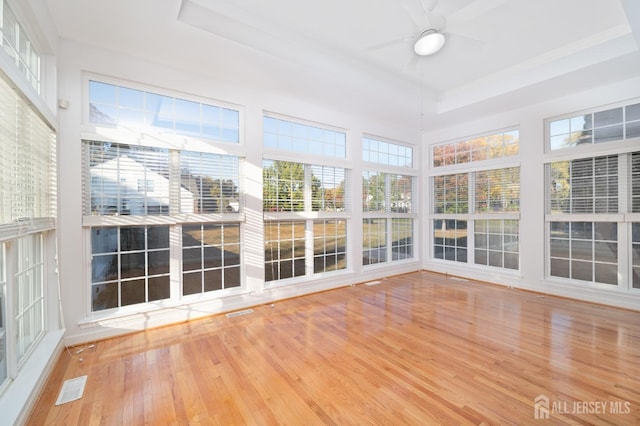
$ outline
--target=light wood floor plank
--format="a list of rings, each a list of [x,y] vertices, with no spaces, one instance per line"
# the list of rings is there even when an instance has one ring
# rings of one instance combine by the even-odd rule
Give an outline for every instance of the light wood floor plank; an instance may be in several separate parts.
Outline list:
[[[353,286],[253,308],[255,313],[231,318],[221,315],[101,341],[77,356],[72,348],[60,358],[30,418],[29,425],[136,425],[141,424],[246,425],[457,424],[535,424],[534,399],[541,394],[550,398],[551,424],[640,425],[640,313],[452,278],[429,272],[419,272],[386,279],[376,286]],[[85,374],[89,375],[83,399],[55,407],[54,402],[64,380]],[[593,412],[588,403],[608,403],[604,412]]]

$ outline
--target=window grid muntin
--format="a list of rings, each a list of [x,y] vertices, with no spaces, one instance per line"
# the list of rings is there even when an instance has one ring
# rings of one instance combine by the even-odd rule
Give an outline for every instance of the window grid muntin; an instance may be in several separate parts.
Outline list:
[[[391,218],[391,233],[392,237],[391,250],[391,260],[393,261],[413,258],[414,249],[413,238],[414,231],[413,230],[413,218]]]
[[[347,265],[346,262],[347,256],[346,221],[338,219],[329,219],[325,220],[313,220],[314,274],[346,269]]]
[[[240,250],[241,230],[240,223],[199,223],[199,224],[182,224],[182,255],[183,266],[182,295],[199,294],[241,286],[241,254]],[[189,257],[196,253],[198,264],[193,267],[186,267]],[[211,253],[218,251],[218,257],[212,257]]]
[[[474,263],[476,264],[508,269],[519,270],[519,220],[492,219],[490,220],[474,220]]]
[[[387,218],[364,218],[362,225],[363,247],[363,265],[382,263],[387,261],[387,247],[388,243],[387,238]]]
[[[413,148],[408,146],[379,140],[372,138],[364,137],[362,141],[362,160],[366,162],[371,162],[393,167],[413,167]]]
[[[240,143],[240,111],[218,105],[131,88],[96,80],[89,80],[89,122],[98,125],[117,126],[125,128],[153,128],[160,132],[232,143]]]
[[[618,226],[617,222],[553,221],[549,225],[550,233],[549,268],[550,276],[603,284],[618,285]]]
[[[265,282],[276,281],[284,279],[306,276],[306,222],[302,220],[282,221],[265,221],[264,241],[265,251]]]
[[[617,141],[640,137],[640,104],[635,100],[625,104],[606,109],[599,109],[594,111],[572,115],[560,118],[547,120],[548,144],[549,150],[553,151],[561,149],[574,148],[580,146]]]
[[[438,167],[449,166],[494,159],[515,156],[519,154],[519,130],[510,130],[471,138],[458,141],[434,145],[432,148],[433,167]]]
[[[38,233],[25,236],[16,240],[17,250],[15,269],[12,279],[15,284],[14,301],[14,318],[16,330],[16,359],[19,364],[45,333],[44,324],[44,259],[42,234]]]
[[[264,115],[263,120],[263,143],[265,149],[274,149],[289,152],[303,153],[309,155],[333,158],[346,158],[346,133],[328,128],[273,117]]]
[[[434,230],[433,239],[433,258],[438,259],[467,263],[468,261],[468,242],[467,221],[454,219],[433,219]]]
[[[168,226],[123,226],[119,227],[91,227],[91,251],[92,255],[91,268],[91,311],[95,312],[137,304],[155,302],[170,298],[170,231]],[[111,239],[101,242],[100,232]],[[99,273],[98,268],[108,268],[104,274]],[[100,298],[107,301],[101,303]],[[130,245],[125,247],[125,243]]]

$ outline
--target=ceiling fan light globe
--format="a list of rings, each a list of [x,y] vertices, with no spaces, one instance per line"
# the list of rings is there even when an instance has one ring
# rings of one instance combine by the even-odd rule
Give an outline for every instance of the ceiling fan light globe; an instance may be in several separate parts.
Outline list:
[[[444,35],[434,30],[427,30],[422,34],[416,42],[414,46],[414,50],[417,55],[423,56],[427,56],[435,53],[441,49],[445,42],[445,38]]]

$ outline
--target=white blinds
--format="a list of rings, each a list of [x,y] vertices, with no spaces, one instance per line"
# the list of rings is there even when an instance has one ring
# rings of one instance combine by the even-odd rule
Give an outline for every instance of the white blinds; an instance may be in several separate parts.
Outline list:
[[[551,163],[546,166],[547,171],[546,176],[547,180],[546,187],[547,213],[555,214],[566,213],[570,214],[619,213],[619,164],[617,155],[590,158],[585,158],[568,161],[563,161]]]
[[[25,102],[4,80],[0,79],[0,186],[2,193],[0,200],[0,239],[5,239],[28,233],[55,227],[56,205],[56,148],[55,133],[36,112],[31,105]]]

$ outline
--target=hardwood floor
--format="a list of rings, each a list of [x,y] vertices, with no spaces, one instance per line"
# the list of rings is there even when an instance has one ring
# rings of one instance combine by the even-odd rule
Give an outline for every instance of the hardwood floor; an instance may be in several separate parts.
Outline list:
[[[585,424],[640,425],[640,313],[452,278],[429,272],[420,272],[384,279],[378,286],[359,285],[256,307],[253,314],[228,318],[223,315],[102,341],[81,354],[82,363],[63,353],[30,418],[29,424],[75,425],[202,424],[238,425],[385,424],[395,425],[512,424]],[[88,374],[83,398],[58,406],[53,406],[64,380]],[[534,401],[539,396],[547,397],[550,420],[536,420]]]

